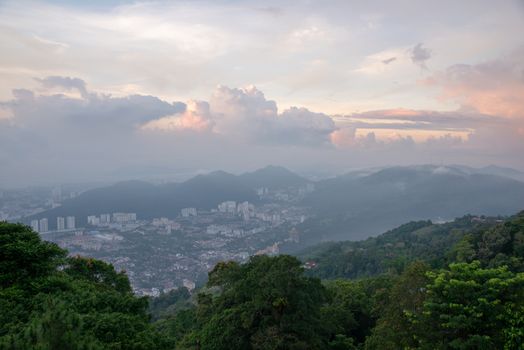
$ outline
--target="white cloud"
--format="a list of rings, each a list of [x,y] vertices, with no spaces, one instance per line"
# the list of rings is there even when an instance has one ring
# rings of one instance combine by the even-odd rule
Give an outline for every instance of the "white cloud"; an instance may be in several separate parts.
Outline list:
[[[275,101],[267,100],[262,92],[253,86],[242,89],[219,86],[213,93],[209,104],[205,102],[190,102],[185,112],[151,121],[142,126],[143,130],[180,131],[185,130],[206,131],[242,142],[268,144],[281,144],[305,146],[320,146],[329,144],[329,136],[336,128],[335,124],[331,118],[325,114],[312,112],[304,108],[291,107],[279,114]]]
[[[11,89],[20,86],[31,87],[33,77],[52,76],[80,76],[88,80],[93,89],[123,96],[131,91],[150,94],[169,100],[207,99],[209,91],[219,84],[242,86],[253,83],[278,99],[281,106],[291,106],[298,103],[310,109],[341,113],[373,108],[391,108],[402,105],[414,108],[443,108],[430,103],[431,91],[420,89],[412,83],[419,72],[405,68],[406,52],[374,58],[369,56],[392,47],[409,48],[420,41],[440,54],[431,59],[431,69],[436,70],[465,58],[467,63],[474,57],[485,58],[520,43],[520,39],[511,33],[522,32],[523,22],[512,1],[498,6],[498,12],[491,11],[492,4],[486,1],[457,3],[449,0],[435,4],[423,3],[399,6],[383,1],[377,5],[336,0],[323,4],[305,1],[295,3],[219,1],[173,2],[164,1],[124,3],[117,5],[112,2],[99,3],[95,6],[60,1],[51,3],[23,0],[7,0],[0,3],[0,99],[8,99]],[[358,69],[372,74],[351,74]],[[446,46],[453,39],[452,50]],[[394,90],[394,97],[384,96]]]

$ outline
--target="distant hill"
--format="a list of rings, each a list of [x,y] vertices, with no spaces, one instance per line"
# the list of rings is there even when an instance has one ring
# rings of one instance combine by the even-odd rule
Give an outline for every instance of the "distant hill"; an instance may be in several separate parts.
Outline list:
[[[267,167],[248,173],[243,174],[238,176],[239,183],[240,183],[247,187],[254,188],[266,187],[272,189],[280,189],[303,185],[309,182],[308,180],[294,173],[283,167],[275,166],[267,166]]]
[[[512,178],[517,180],[524,181],[524,172],[511,168],[503,167],[492,165],[480,168],[474,168],[463,166],[456,165],[452,167],[455,167],[461,169],[466,172],[470,174],[475,174],[473,173],[482,174],[494,175]]]
[[[50,229],[54,229],[56,224],[56,216],[76,216],[77,226],[85,225],[88,215],[96,215],[104,213],[123,212],[135,212],[140,219],[150,219],[156,217],[176,217],[182,208],[191,207],[207,210],[215,207],[221,202],[229,200],[257,202],[258,198],[254,190],[255,188],[264,187],[275,189],[294,187],[303,185],[309,181],[282,167],[270,166],[248,173],[237,176],[221,171],[216,171],[208,174],[196,176],[182,183],[172,183],[157,185],[142,181],[131,181],[121,182],[111,186],[90,190],[85,192],[73,199],[65,201],[62,206],[37,214],[24,220],[28,223],[31,219],[48,218]]]
[[[303,242],[307,244],[328,240],[355,240],[365,238],[409,221],[430,219],[435,220],[449,220],[470,213],[482,215],[508,215],[524,208],[524,182],[496,175],[471,173],[456,167],[427,166],[393,167],[380,170],[370,174],[350,174],[316,183],[316,191],[304,199],[303,204],[310,207],[314,217],[301,226]]]
[[[485,266],[496,266],[506,264],[515,270],[524,270],[524,211],[505,220],[498,218],[466,216],[444,224],[435,224],[429,221],[418,221],[405,224],[378,236],[361,241],[330,242],[310,247],[297,254],[304,261],[314,261],[317,265],[309,273],[322,278],[355,278],[372,276],[391,271],[395,273],[403,270],[406,265],[416,260],[423,260],[434,268],[443,268],[453,261],[467,262],[479,259]]]
[[[372,236],[408,221],[429,219],[436,220],[451,220],[469,213],[484,215],[508,215],[524,208],[524,183],[511,178],[486,173],[490,172],[519,173],[510,169],[489,167],[480,170],[466,167],[425,165],[409,167],[393,167],[370,171],[359,171],[315,183],[316,190],[305,198],[300,204],[309,208],[311,218],[299,227],[303,244],[312,244],[327,240],[355,240]],[[84,225],[88,215],[118,212],[136,212],[139,218],[148,219],[161,216],[175,217],[183,207],[195,207],[199,209],[209,209],[226,200],[257,202],[254,188],[265,187],[272,189],[294,188],[308,184],[308,180],[282,167],[269,166],[253,172],[236,176],[222,171],[197,176],[184,182],[155,185],[141,181],[129,181],[84,192],[78,197],[64,202],[61,207],[46,211],[27,219],[48,217],[51,230],[55,227],[57,216],[76,216],[78,225]]]
[[[48,217],[51,230],[56,226],[56,216],[66,216],[71,215],[76,216],[77,226],[84,225],[88,215],[95,215],[104,213],[123,212],[135,212],[140,219],[150,219],[156,217],[175,217],[183,207],[195,207],[199,209],[210,209],[215,207],[221,202],[228,200],[256,202],[257,197],[253,189],[239,183],[238,178],[234,175],[223,172],[215,172],[205,175],[199,175],[185,182],[156,185],[141,181],[131,181],[123,182],[107,187],[90,190],[85,192],[73,199],[65,201],[62,206],[38,214],[26,219]]]

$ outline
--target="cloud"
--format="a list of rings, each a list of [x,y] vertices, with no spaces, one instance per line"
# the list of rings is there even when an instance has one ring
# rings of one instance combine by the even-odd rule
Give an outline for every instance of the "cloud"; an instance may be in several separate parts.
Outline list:
[[[501,118],[481,114],[477,112],[464,110],[450,111],[439,111],[417,110],[401,108],[396,109],[374,110],[337,117],[341,122],[345,124],[349,123],[355,127],[366,128],[383,128],[406,129],[440,130],[461,131],[467,131],[481,124],[499,123]]]
[[[391,63],[397,59],[397,57],[392,57],[382,60],[382,63],[386,65],[390,64]]]
[[[50,76],[42,79],[38,78],[34,78],[41,84],[43,88],[48,89],[60,88],[68,91],[77,90],[83,98],[87,98],[88,96],[86,84],[82,79],[76,78],[57,76]]]
[[[441,89],[440,99],[457,102],[465,109],[471,109],[483,114],[524,120],[524,48],[520,48],[508,55],[498,59],[472,65],[466,64],[456,64],[441,72],[436,73],[424,82],[428,85],[435,86]]]
[[[3,120],[13,119],[13,114],[11,110],[11,109],[6,106],[3,106],[1,103],[0,106],[0,121]]]
[[[273,123],[276,131],[274,138],[279,139],[284,143],[291,144],[297,144],[317,146],[320,145],[326,145],[330,143],[330,134],[337,130],[335,124],[331,118],[325,114],[312,112],[305,108],[292,107],[282,112],[284,113],[278,115]]]
[[[421,69],[427,69],[426,62],[430,59],[432,55],[432,51],[430,49],[423,47],[423,43],[420,43],[416,45],[410,50],[410,57],[413,63],[421,67]]]
[[[419,162],[424,160],[432,162],[437,159],[441,162],[483,165],[490,164],[506,164],[519,167],[523,167],[522,157],[524,146],[522,130],[518,119],[486,115],[470,109],[445,112],[403,109],[370,111],[335,117],[339,129],[332,134],[332,142],[340,150],[379,158],[386,155],[397,162],[418,159]]]
[[[433,91],[418,88],[413,82],[419,75],[418,67],[412,63],[409,51],[419,40],[439,54],[438,60],[425,61],[434,69],[490,55],[522,43],[515,33],[522,32],[524,23],[513,1],[491,10],[488,2],[472,6],[467,2],[445,6],[423,4],[411,5],[409,10],[390,3],[377,7],[367,2],[358,5],[336,0],[331,7],[312,2],[288,3],[265,3],[230,1],[171,1],[105,2],[100,6],[87,6],[63,1],[43,2],[7,0],[0,2],[0,100],[8,99],[13,87],[35,88],[33,78],[47,75],[84,78],[93,90],[124,96],[134,93],[153,94],[167,100],[206,100],[210,91],[218,84],[236,87],[253,83],[278,100],[280,106],[302,105],[312,110],[334,113],[399,106],[419,108],[444,108],[428,102]],[[371,53],[400,48],[375,59],[366,60]],[[380,74],[355,74],[355,69],[372,64],[366,72]],[[77,89],[68,92],[69,96],[79,95]],[[384,64],[393,57],[397,60]]]
[[[356,133],[356,128],[346,127],[336,130],[330,134],[330,138],[332,143],[337,147],[341,148],[352,147],[357,144]]]
[[[241,138],[251,138],[254,134],[267,132],[268,126],[277,115],[278,113],[276,102],[265,98],[264,94],[253,86],[241,89],[237,88],[231,88],[224,86],[218,86],[213,93],[210,100],[210,105],[217,122],[215,131],[221,134],[229,134]]]
[[[101,136],[113,134],[116,139],[125,131],[134,131],[137,126],[158,118],[186,111],[186,104],[179,102],[169,103],[156,97],[136,94],[118,97],[96,93],[88,90],[87,85],[82,79],[67,77],[53,76],[43,78],[35,78],[41,85],[34,90],[22,89],[14,89],[12,93],[14,99],[1,103],[13,113],[12,123],[17,127],[34,132],[38,129],[41,133],[40,138],[44,135],[55,135],[60,138],[62,132],[64,136],[75,135],[81,139],[87,139],[93,136],[92,132]]]
[[[169,116],[147,122],[141,128],[145,130],[156,130],[176,132],[184,130],[189,130],[210,132],[224,137],[233,138],[240,142],[267,144],[282,144],[304,146],[317,146],[330,144],[329,138],[331,133],[336,130],[335,124],[331,118],[325,114],[312,112],[305,108],[292,107],[279,114],[276,102],[266,99],[263,93],[253,86],[241,89],[218,86],[212,95],[210,102],[188,102],[186,111],[177,115]]]
[[[163,131],[183,131],[187,130],[201,132],[211,130],[214,123],[211,118],[208,102],[202,101],[189,101],[184,112],[164,117],[147,122],[140,127],[144,130]]]
[[[383,73],[394,73],[396,69],[403,74],[411,68],[411,63],[407,53],[408,51],[406,47],[396,47],[387,49],[365,56],[364,60],[360,64],[358,68],[353,71],[359,73],[363,73],[367,75],[383,75]]]
[[[293,107],[284,111],[280,115],[275,101],[267,100],[262,92],[252,86],[244,89],[233,89],[220,85],[213,94],[210,102],[212,111],[216,119],[216,132],[237,137],[244,140],[248,139],[263,143],[307,145],[311,146],[324,144],[329,142],[329,134],[337,128],[331,118],[325,114],[312,112],[304,108]]]
[[[372,143],[366,143],[367,146],[380,144],[384,145],[393,144],[399,145],[399,141],[418,144],[425,147],[438,147],[452,149],[487,149],[491,147],[488,139],[499,140],[501,147],[507,152],[516,149],[524,149],[524,142],[518,140],[518,128],[514,121],[499,117],[481,114],[475,111],[468,111],[462,110],[445,112],[404,109],[395,109],[370,111],[343,116],[334,116],[339,129],[331,135],[331,139],[334,145],[345,148],[362,146],[362,140],[372,133],[376,142]]]
[[[78,181],[103,178],[123,167],[138,169],[143,166],[156,170],[160,165],[192,169],[246,169],[247,164],[256,167],[270,163],[311,168],[319,165],[338,169],[350,166],[373,166],[385,163],[427,162],[427,157],[441,157],[456,162],[471,159],[486,162],[487,158],[508,165],[518,163],[524,148],[521,129],[516,119],[496,117],[469,110],[442,112],[398,108],[370,111],[342,116],[331,116],[302,107],[292,107],[279,111],[277,103],[253,86],[242,88],[217,87],[208,101],[168,102],[155,96],[133,95],[118,97],[100,94],[88,89],[85,82],[74,78],[54,79],[42,78],[42,86],[33,90],[15,89],[11,100],[0,102],[0,110],[4,117],[0,119],[0,164],[4,164],[0,179],[5,184],[64,179]],[[77,92],[84,88],[84,98],[61,93],[70,90]]]

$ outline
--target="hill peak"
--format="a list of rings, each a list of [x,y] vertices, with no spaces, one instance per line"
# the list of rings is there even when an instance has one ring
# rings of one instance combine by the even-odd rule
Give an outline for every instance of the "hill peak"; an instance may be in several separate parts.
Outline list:
[[[246,185],[253,188],[256,187],[265,187],[277,189],[278,188],[283,188],[302,185],[310,181],[296,174],[284,167],[272,165],[267,166],[256,170],[252,172],[245,173],[239,176],[240,181]]]

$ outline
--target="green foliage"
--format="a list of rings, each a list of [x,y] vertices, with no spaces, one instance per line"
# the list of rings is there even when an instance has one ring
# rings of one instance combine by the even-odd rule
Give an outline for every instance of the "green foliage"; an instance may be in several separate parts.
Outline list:
[[[493,267],[506,265],[513,271],[524,271],[524,212],[522,212],[501,223],[499,218],[491,218],[467,216],[445,224],[433,224],[428,221],[411,222],[373,238],[356,242],[341,242],[324,244],[308,249],[299,255],[303,261],[312,260],[317,263],[317,267],[308,271],[308,275],[326,279],[341,278],[359,278],[379,275],[384,273],[399,274],[412,262],[419,260],[425,261],[433,268],[443,268],[453,262],[470,262],[477,259],[485,266]]]
[[[480,234],[473,236],[472,242],[475,252],[473,259],[480,261],[483,266],[494,267],[506,265],[513,271],[524,271],[524,211],[508,220],[485,231]]]
[[[25,349],[60,350],[92,350],[103,349],[103,345],[90,335],[82,332],[83,323],[81,318],[78,314],[73,312],[66,304],[58,300],[50,299],[43,306],[43,312],[36,317],[32,318],[26,328],[21,333],[7,336],[7,341],[1,343],[0,348],[11,349]]]
[[[195,341],[193,332],[197,326],[196,307],[181,310],[175,313],[164,317],[155,322],[154,325],[158,332],[169,341],[177,344],[177,348],[183,348],[190,347],[197,342]]]
[[[165,349],[172,348],[171,344],[158,335],[150,323],[147,311],[148,299],[133,296],[126,274],[117,273],[111,265],[97,260],[78,257],[66,258],[67,252],[53,244],[41,241],[38,235],[25,226],[0,222],[0,349],[119,349]]]
[[[524,342],[524,212],[501,222],[497,219],[465,217],[446,224],[436,225],[426,221],[410,223],[366,241],[324,245],[310,250],[306,257],[318,261],[319,267],[305,272],[296,258],[285,255],[275,257],[255,256],[247,263],[221,262],[210,272],[207,285],[193,296],[184,287],[151,299],[133,296],[127,275],[117,272],[111,265],[95,259],[67,256],[67,252],[53,244],[44,242],[26,226],[0,223],[0,349],[78,350],[215,349],[334,349],[338,350],[371,349],[523,349]],[[322,281],[310,275],[340,278]]]
[[[334,338],[334,339],[329,341],[328,345],[328,349],[333,350],[356,350],[357,348],[354,344],[353,340],[343,335],[337,334]]]
[[[292,257],[283,255],[278,257],[256,256],[247,263],[242,265],[232,262],[218,264],[210,274],[208,285],[209,290],[199,296],[197,316],[198,328],[194,334],[194,339],[202,349],[322,349],[325,342],[320,333],[322,327],[320,307],[326,298],[326,291],[318,279],[304,277],[300,262]]]
[[[175,314],[181,310],[183,310],[194,307],[190,300],[191,295],[188,289],[184,287],[180,287],[172,290],[167,293],[163,293],[159,296],[150,300],[148,312],[151,314],[153,320],[157,320],[161,318],[165,318]]]
[[[415,262],[408,266],[401,276],[397,277],[389,295],[388,302],[382,309],[378,320],[371,336],[367,338],[365,345],[365,349],[399,349],[414,348],[417,344],[417,340],[412,336],[417,333],[419,325],[411,322],[411,316],[420,314],[426,295],[426,286],[429,280],[425,273],[430,269],[428,265],[420,261]]]
[[[123,294],[132,292],[132,290],[128,279],[124,272],[117,273],[113,266],[102,261],[90,258],[77,257],[68,259],[65,271],[67,274],[76,279],[81,279],[93,283],[102,288],[105,288],[109,290],[113,289]]]
[[[429,280],[427,295],[423,305],[422,313],[412,318],[412,323],[420,326],[418,337],[422,348],[434,347],[441,348],[465,349],[480,348],[484,349],[499,348],[514,348],[523,345],[521,336],[515,326],[522,324],[524,295],[524,273],[514,273],[504,267],[482,269],[479,260],[471,263],[458,263],[449,265],[449,270],[433,271],[427,273]]]
[[[309,275],[330,279],[335,278],[359,278],[379,275],[384,273],[399,274],[413,261],[421,260],[425,261],[433,267],[444,267],[449,261],[449,249],[462,240],[465,234],[481,232],[486,228],[494,225],[494,220],[486,222],[476,222],[470,215],[446,224],[433,224],[429,221],[421,221],[408,223],[374,238],[356,242],[339,242],[311,248],[299,255],[302,260],[312,260],[317,262],[317,267],[309,271]]]
[[[368,293],[365,288],[366,281],[334,280],[326,283],[329,297],[329,302],[322,307],[322,323],[326,331],[331,342],[340,343],[341,339],[349,341],[363,342],[365,338],[369,333],[375,321],[372,314],[373,295]]]
[[[12,224],[4,222],[0,222],[0,288],[5,288],[17,284],[23,284],[29,288],[27,284],[39,278],[46,276],[55,270],[65,256],[66,252],[53,243],[46,242],[42,242],[37,234],[34,233],[29,227],[19,224]]]

